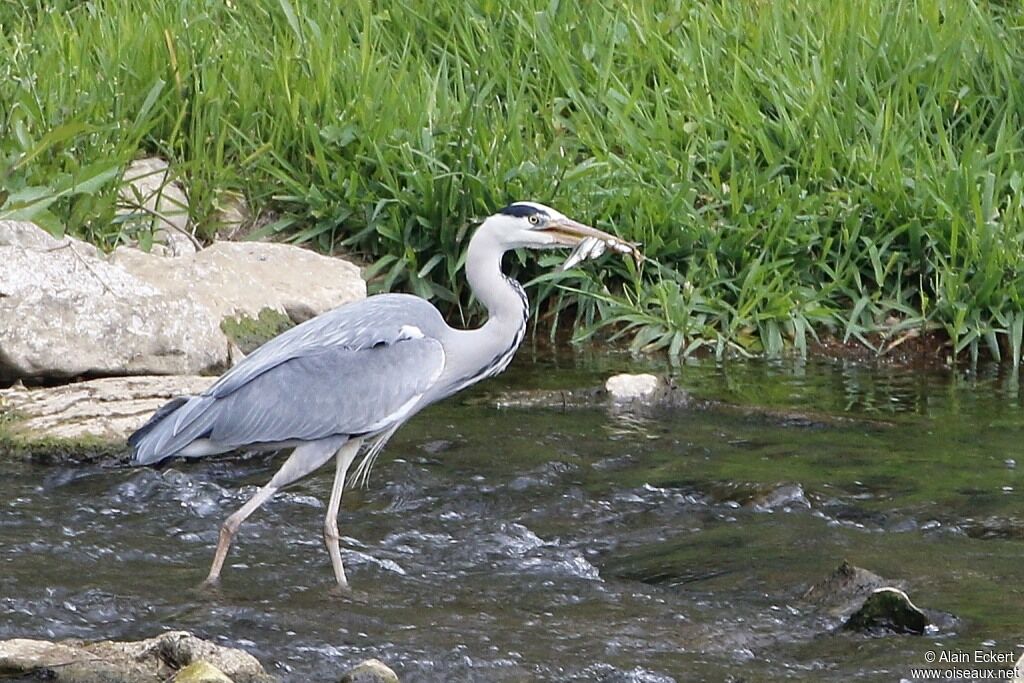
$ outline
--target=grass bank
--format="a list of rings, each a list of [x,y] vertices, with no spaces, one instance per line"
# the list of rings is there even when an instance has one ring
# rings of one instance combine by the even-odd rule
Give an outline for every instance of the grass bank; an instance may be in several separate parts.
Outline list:
[[[640,273],[613,258],[555,279],[544,274],[554,255],[537,266],[516,263],[541,314],[585,336],[599,328],[625,330],[636,345],[686,353],[708,346],[719,353],[804,351],[819,330],[884,349],[924,330],[944,334],[958,352],[1020,361],[1024,334],[1024,170],[1021,126],[1024,121],[1024,13],[1019,4],[960,0],[766,1],[625,3],[609,0],[591,2],[397,1],[388,3],[281,0],[160,2],[0,0],[0,216],[26,216],[106,245],[133,238],[131,226],[114,222],[113,188],[126,161],[152,151],[171,159],[190,190],[195,222],[209,235],[218,203],[232,192],[279,216],[264,232],[327,249],[347,249],[373,257],[380,288],[410,290],[438,300],[457,320],[475,313],[457,270],[472,222],[512,199],[534,198],[641,242],[652,261]]]

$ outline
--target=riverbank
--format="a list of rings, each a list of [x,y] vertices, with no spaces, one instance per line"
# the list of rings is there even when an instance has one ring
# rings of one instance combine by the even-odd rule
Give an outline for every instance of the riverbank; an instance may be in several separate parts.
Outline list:
[[[119,176],[133,159],[158,150],[188,189],[190,228],[205,242],[232,224],[222,211],[247,199],[246,231],[367,257],[374,288],[409,290],[440,302],[457,320],[477,315],[457,268],[472,223],[512,199],[537,198],[643,244],[650,261],[642,273],[611,259],[601,269],[549,276],[554,260],[511,268],[526,279],[543,274],[529,290],[548,327],[584,336],[596,328],[626,330],[625,341],[680,354],[802,353],[814,344],[813,331],[854,343],[891,342],[911,333],[934,335],[958,354],[1020,361],[1023,333],[1022,176],[1015,158],[1023,141],[1024,85],[1018,75],[1024,49],[1012,36],[1024,20],[1020,6],[973,2],[865,3],[709,3],[675,8],[539,2],[527,7],[439,2],[423,8],[258,0],[249,4],[184,2],[145,8],[104,0],[92,3],[3,5],[0,15],[0,101],[12,104],[0,119],[0,217],[33,218],[57,233],[65,229],[105,248],[148,238],[151,220],[114,220]]]

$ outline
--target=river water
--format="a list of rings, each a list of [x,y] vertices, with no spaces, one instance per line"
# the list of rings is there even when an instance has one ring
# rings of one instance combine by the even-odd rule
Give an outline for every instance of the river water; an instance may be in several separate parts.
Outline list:
[[[592,387],[613,371],[667,370],[626,356],[549,357],[525,352],[505,375],[419,415],[394,437],[365,488],[346,492],[339,523],[353,594],[335,596],[320,532],[333,472],[328,467],[274,498],[241,528],[217,593],[200,591],[222,520],[271,476],[282,457],[263,454],[174,463],[160,470],[111,465],[46,466],[0,460],[0,637],[138,639],[176,628],[248,650],[285,681],[330,680],[361,659],[378,656],[407,681],[897,681],[926,666],[927,652],[1021,652],[1024,533],[1024,412],[1016,374],[874,368],[849,362],[697,362],[674,369],[678,382],[698,398],[724,402],[630,413],[605,409],[498,409],[492,399],[507,390]],[[951,615],[927,635],[867,635],[838,630],[839,621],[800,599],[806,588],[828,576],[844,559],[903,585],[917,605]]]

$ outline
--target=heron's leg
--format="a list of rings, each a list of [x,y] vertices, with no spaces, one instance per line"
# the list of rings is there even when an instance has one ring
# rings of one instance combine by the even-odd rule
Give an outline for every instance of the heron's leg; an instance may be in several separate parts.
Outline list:
[[[339,544],[340,537],[337,524],[337,517],[347,472],[356,455],[363,440],[357,439],[346,443],[336,454],[336,471],[335,478],[324,523],[324,538],[338,586],[342,588],[347,588],[348,584],[342,561]]]
[[[205,583],[209,585],[217,583],[232,540],[240,525],[257,509],[277,492],[281,488],[307,475],[327,462],[345,442],[348,437],[333,437],[303,444],[296,448],[270,481],[264,486],[242,507],[227,518],[220,530],[219,540],[212,565]]]

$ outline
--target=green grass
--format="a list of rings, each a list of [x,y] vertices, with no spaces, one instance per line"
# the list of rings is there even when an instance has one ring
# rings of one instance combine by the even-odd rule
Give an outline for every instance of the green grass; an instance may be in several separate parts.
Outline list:
[[[404,289],[434,298],[456,321],[477,315],[458,269],[472,223],[510,200],[530,197],[642,243],[651,262],[640,272],[614,257],[555,278],[544,274],[557,258],[545,255],[539,265],[513,259],[548,330],[570,322],[579,337],[609,330],[627,334],[636,347],[747,353],[803,352],[821,330],[880,349],[922,330],[942,330],[958,353],[1020,361],[1024,331],[1024,138],[1024,12],[1018,4],[973,0],[729,1],[464,3],[451,0],[340,3],[308,0],[0,1],[0,216],[31,216],[54,231],[66,229],[108,246],[138,237],[133,226],[113,220],[117,175],[133,157],[156,152],[170,159],[190,191],[193,218],[207,237],[215,231],[216,208],[226,193],[242,193],[256,209],[277,212],[263,235],[371,256],[378,289]]]

